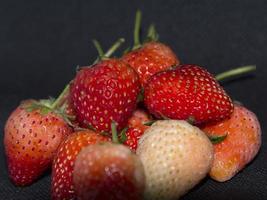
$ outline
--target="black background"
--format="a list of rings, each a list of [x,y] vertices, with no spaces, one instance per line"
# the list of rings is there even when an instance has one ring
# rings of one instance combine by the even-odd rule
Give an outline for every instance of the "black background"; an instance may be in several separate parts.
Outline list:
[[[267,151],[266,132],[266,90],[267,82],[265,78],[267,71],[265,59],[267,51],[267,1],[242,0],[238,1],[234,0],[170,0],[147,1],[136,0],[106,1],[98,0],[30,1],[2,1],[0,3],[0,128],[2,135],[4,124],[10,112],[25,98],[45,98],[49,96],[56,96],[67,82],[73,78],[76,66],[89,64],[96,58],[97,54],[90,40],[96,37],[106,49],[119,37],[124,37],[130,42],[132,38],[132,30],[134,15],[137,8],[141,8],[144,15],[143,25],[147,27],[150,22],[155,22],[160,35],[160,39],[171,46],[183,63],[194,63],[204,66],[213,73],[217,73],[233,67],[250,64],[257,64],[257,71],[254,76],[244,78],[224,84],[225,88],[234,99],[241,101],[249,108],[257,114],[261,122],[263,135],[263,144],[260,153],[253,163],[231,180],[225,183],[217,183],[208,178],[185,196],[184,200],[191,199],[216,200],[225,199],[249,199],[258,200],[267,199]],[[49,199],[50,178],[48,173],[33,185],[25,188],[18,188],[13,186],[8,179],[1,135],[0,140],[0,199],[13,200],[20,200]]]

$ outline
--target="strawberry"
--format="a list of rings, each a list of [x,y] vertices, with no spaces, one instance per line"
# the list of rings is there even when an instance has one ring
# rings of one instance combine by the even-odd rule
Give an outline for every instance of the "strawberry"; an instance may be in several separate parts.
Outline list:
[[[125,134],[126,134],[126,141],[123,143],[126,145],[132,150],[135,151],[137,147],[138,141],[140,138],[144,133],[147,128],[148,130],[148,126],[144,125],[147,122],[151,121],[151,117],[149,115],[145,110],[138,109],[136,110],[135,110],[132,116],[128,121],[128,128]]]
[[[162,199],[171,200],[177,199],[184,194],[202,180],[210,170],[213,159],[213,147],[207,136],[198,128],[193,126],[185,121],[175,120],[159,120],[152,125],[140,139],[137,150],[137,154],[140,158],[144,166],[146,179],[145,194],[145,199],[161,200]]]
[[[6,123],[5,128],[4,143],[8,166],[9,176],[13,183],[20,186],[28,185],[32,183],[48,169],[59,145],[66,137],[72,133],[72,130],[59,114],[49,109],[49,107],[43,105],[39,102],[33,100],[29,100],[24,102],[17,108],[12,113]]]
[[[214,159],[213,165],[210,172],[210,175],[213,179],[221,182],[229,180],[247,165],[255,157],[258,152],[261,145],[261,130],[259,122],[255,114],[250,111],[244,107],[239,105],[234,105],[234,111],[230,118],[220,122],[205,125],[202,130],[209,136],[221,136],[227,134],[227,136],[223,142],[214,145],[215,154]]]
[[[145,179],[143,166],[139,158],[124,146],[110,143],[98,144],[89,146],[85,148],[79,153],[75,162],[73,176],[74,188],[79,200],[113,200],[117,199],[122,200],[141,200],[144,191]]]
[[[150,77],[158,72],[165,70],[171,67],[171,66],[179,64],[180,62],[177,58],[173,51],[166,45],[162,43],[158,42],[150,42],[146,43],[141,47],[124,55],[122,58],[124,61],[128,63],[131,67],[135,69],[139,76],[142,86],[144,86]]]
[[[196,124],[212,121],[218,121],[229,117],[233,111],[233,106],[232,101],[220,85],[208,71],[196,65],[191,65],[181,65],[169,70],[154,75],[149,81],[145,88],[145,103],[150,112],[159,118],[165,117],[173,119],[181,119],[185,120],[189,119],[193,119]]]
[[[77,120],[85,127],[92,127],[98,131],[103,132],[110,132],[110,125],[112,121],[116,121],[119,130],[126,126],[128,120],[131,116],[137,104],[137,98],[140,91],[140,85],[138,76],[134,70],[121,60],[115,59],[110,59],[106,60],[103,60],[96,64],[90,67],[83,67],[77,74],[71,85],[70,93],[77,116]]]
[[[74,163],[77,155],[81,150],[83,148],[89,145],[98,143],[99,142],[104,142],[109,140],[108,138],[90,130],[86,130],[84,131],[76,132],[67,138],[59,147],[57,153],[53,162],[52,171],[52,199],[55,200],[68,199],[72,199],[75,197],[74,190],[73,182],[72,180]]]
[[[140,31],[141,17],[141,12],[137,10],[136,16],[134,36],[134,45],[133,50],[125,54],[121,59],[128,63],[131,67],[135,69],[139,76],[140,80],[142,86],[144,86],[150,77],[156,73],[167,69],[174,65],[180,64],[180,62],[177,58],[175,54],[171,49],[171,48],[164,44],[156,41],[159,38],[153,25],[150,26],[147,37],[148,42],[142,45],[140,43],[139,35]]]

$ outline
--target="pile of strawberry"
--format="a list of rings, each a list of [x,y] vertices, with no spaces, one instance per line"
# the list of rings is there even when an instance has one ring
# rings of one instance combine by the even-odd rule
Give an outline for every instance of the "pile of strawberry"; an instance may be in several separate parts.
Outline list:
[[[253,66],[239,68],[214,76],[204,68],[194,64],[182,64],[173,51],[166,45],[157,41],[158,36],[153,25],[149,28],[146,42],[140,45],[139,34],[141,14],[138,10],[136,17],[134,37],[134,47],[126,52],[121,58],[110,58],[111,54],[119,47],[124,40],[120,39],[105,54],[97,41],[93,41],[99,53],[99,57],[92,65],[79,68],[76,75],[57,99],[35,100],[25,100],[15,109],[6,122],[4,140],[9,175],[11,180],[15,185],[22,186],[30,185],[35,181],[47,170],[52,167],[51,197],[55,200],[72,199],[122,200],[153,199],[177,199],[197,184],[208,174],[212,179],[222,182],[230,179],[241,170],[255,157],[259,150],[261,143],[261,130],[257,117],[250,111],[243,106],[233,101],[219,83],[223,79],[253,70]]]

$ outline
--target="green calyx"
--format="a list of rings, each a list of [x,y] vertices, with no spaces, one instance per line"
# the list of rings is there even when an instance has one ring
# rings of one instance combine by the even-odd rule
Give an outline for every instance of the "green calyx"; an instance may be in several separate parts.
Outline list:
[[[222,142],[227,138],[227,134],[219,136],[208,136],[212,144],[218,144]]]
[[[52,112],[62,117],[64,121],[68,123],[70,126],[74,127],[74,126],[71,121],[75,120],[75,116],[67,115],[66,112],[66,107],[67,105],[65,101],[66,101],[66,98],[69,92],[69,83],[58,97],[57,99],[52,98],[39,100],[39,101],[34,100],[29,104],[25,105],[24,108],[27,112],[32,112],[36,110],[39,110],[40,114],[45,116],[46,115]]]
[[[137,103],[145,101],[144,100],[144,88],[142,87],[137,97]]]
[[[158,41],[159,37],[159,34],[157,32],[154,24],[151,24],[148,29],[148,30],[145,42]]]
[[[158,120],[150,120],[152,121],[145,122],[142,124],[146,126],[150,126],[156,122]]]
[[[112,137],[112,142],[117,144],[121,144],[124,143],[127,139],[126,133],[128,129],[128,127],[124,128],[120,133],[119,135],[117,131],[117,126],[115,121],[112,121],[111,125]]]
[[[242,75],[247,74],[256,70],[256,65],[247,65],[249,66],[244,66],[229,70],[230,71],[226,71],[216,75],[215,78],[218,81],[222,82],[226,80],[241,76]]]

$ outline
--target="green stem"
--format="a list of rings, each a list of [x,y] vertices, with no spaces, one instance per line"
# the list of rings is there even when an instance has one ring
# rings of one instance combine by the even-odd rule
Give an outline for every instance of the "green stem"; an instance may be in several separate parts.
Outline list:
[[[148,29],[147,35],[146,42],[155,41],[157,41],[159,38],[159,36],[154,25],[155,24],[151,24]]]
[[[141,46],[140,39],[140,35],[141,21],[142,15],[140,10],[137,10],[135,19],[134,34],[134,43],[133,50],[139,48]]]
[[[109,50],[108,48],[108,50],[104,55],[103,57],[108,58],[125,42],[125,39],[123,38],[119,38],[110,48]]]
[[[70,88],[69,84],[68,84],[61,93],[58,97],[53,103],[51,106],[51,108],[52,110],[56,108],[56,107],[62,103],[62,100],[64,100],[65,96],[67,93],[68,91],[69,93],[69,86]]]
[[[116,123],[113,121],[112,120],[111,126],[112,136],[112,140],[113,142],[118,144],[119,142],[120,144],[117,131]]]
[[[256,65],[248,65],[250,66],[245,66],[230,70],[216,75],[215,77],[217,81],[224,81],[226,79],[241,75],[247,73],[251,72],[256,70]]]
[[[95,39],[92,40],[92,41],[94,45],[98,52],[100,60],[101,58],[102,60],[103,55],[104,57],[104,52],[99,42]]]
[[[104,55],[100,57],[100,59],[98,58],[92,63],[95,64],[101,60],[107,58],[109,58],[122,44],[123,42],[124,44],[125,40],[124,38],[119,38],[107,51],[105,54],[102,54]]]

